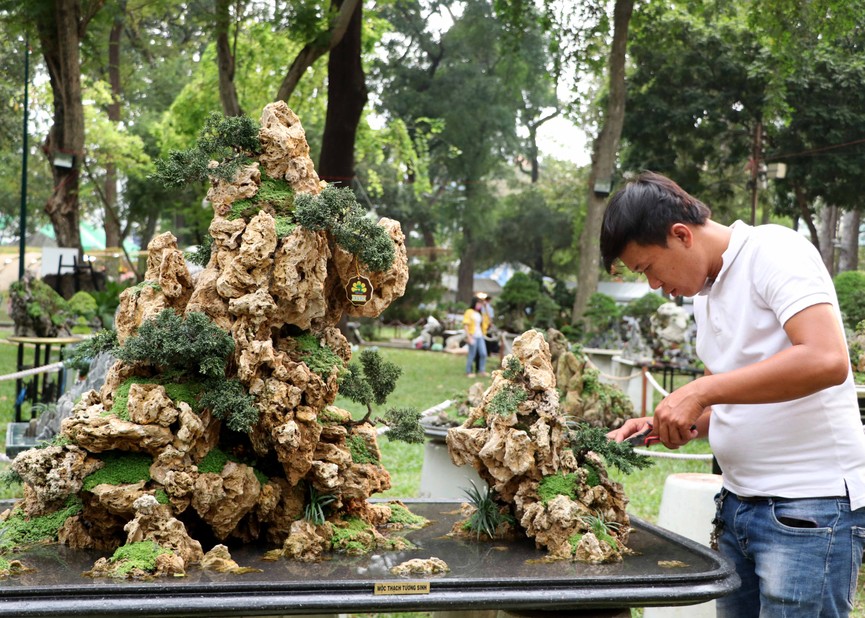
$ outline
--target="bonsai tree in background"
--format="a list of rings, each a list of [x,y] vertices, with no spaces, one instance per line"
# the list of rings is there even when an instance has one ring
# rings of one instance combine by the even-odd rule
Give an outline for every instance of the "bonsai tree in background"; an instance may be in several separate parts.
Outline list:
[[[611,296],[596,292],[590,296],[584,315],[585,332],[583,338],[585,347],[604,348],[616,348],[621,347],[622,339],[620,325],[622,312],[615,300]]]
[[[651,332],[651,319],[660,306],[668,301],[658,293],[650,292],[641,297],[631,301],[621,310],[622,319],[629,317],[635,321],[641,332],[644,336]]]
[[[561,313],[561,308],[544,290],[541,282],[525,273],[517,272],[505,284],[500,295],[495,301],[496,321],[504,330],[515,333],[521,333],[531,328],[548,328],[556,326]]]
[[[12,283],[9,289],[11,309],[10,313],[15,326],[15,336],[51,337],[68,336],[74,333],[88,333],[98,324],[97,303],[89,293],[82,291],[78,292],[67,301],[51,287],[41,280],[28,276],[23,279]]]

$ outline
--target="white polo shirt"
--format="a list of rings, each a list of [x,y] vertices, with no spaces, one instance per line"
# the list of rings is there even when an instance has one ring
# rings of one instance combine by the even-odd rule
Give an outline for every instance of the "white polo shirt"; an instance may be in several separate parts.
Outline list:
[[[851,370],[845,383],[793,401],[767,404],[713,404],[709,442],[722,470],[724,487],[740,496],[772,496],[794,498],[850,495],[852,509],[865,506],[865,442]],[[697,354],[711,373],[718,374],[756,363],[792,346],[782,327],[791,316],[814,304],[831,303],[841,324],[841,316],[833,284],[816,248],[796,231],[776,225],[752,227],[738,220],[732,227],[730,243],[723,255],[723,265],[713,284],[694,298],[694,314],[697,327]],[[797,380],[796,374],[783,379]]]

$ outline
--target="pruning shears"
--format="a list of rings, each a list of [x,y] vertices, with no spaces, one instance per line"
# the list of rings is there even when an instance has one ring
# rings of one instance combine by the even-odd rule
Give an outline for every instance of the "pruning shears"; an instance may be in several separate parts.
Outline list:
[[[650,446],[661,441],[659,436],[655,435],[650,435],[653,429],[653,425],[648,422],[647,428],[640,432],[631,436],[624,440],[634,446]],[[691,426],[691,430],[696,430],[697,426],[695,424]]]
[[[640,432],[631,436],[625,440],[627,442],[634,446],[648,446],[660,442],[660,437],[656,435],[650,435],[653,429],[653,424],[648,423],[647,428]]]

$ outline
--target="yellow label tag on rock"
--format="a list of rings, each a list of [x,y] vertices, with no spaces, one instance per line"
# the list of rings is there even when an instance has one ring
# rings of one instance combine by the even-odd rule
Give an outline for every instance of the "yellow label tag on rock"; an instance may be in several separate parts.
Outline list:
[[[374,584],[374,595],[388,595],[411,594],[430,594],[430,582],[380,582]]]
[[[373,292],[373,287],[371,281],[367,278],[359,275],[350,279],[345,289],[349,301],[353,304],[359,306],[366,304],[372,298]]]

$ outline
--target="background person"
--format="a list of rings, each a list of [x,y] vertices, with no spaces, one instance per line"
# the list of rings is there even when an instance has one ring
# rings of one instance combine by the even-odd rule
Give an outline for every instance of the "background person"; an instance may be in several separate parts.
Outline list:
[[[470,306],[465,312],[463,318],[463,324],[465,331],[468,350],[466,365],[466,376],[472,379],[476,375],[473,371],[473,366],[476,356],[478,360],[478,372],[482,377],[487,375],[485,368],[486,364],[487,354],[484,338],[487,325],[481,312],[483,301],[475,295],[472,300]]]
[[[612,197],[605,212],[601,235],[601,252],[608,271],[617,258],[633,271],[645,275],[651,287],[673,296],[694,296],[694,315],[697,326],[697,354],[706,366],[707,374],[675,390],[658,405],[652,419],[653,431],[667,447],[676,448],[699,435],[707,435],[723,474],[715,531],[720,552],[734,563],[743,586],[717,601],[718,616],[733,618],[847,616],[852,607],[865,539],[865,442],[841,317],[832,281],[815,247],[797,232],[777,225],[752,227],[739,221],[728,227],[711,220],[709,208],[666,177],[646,172]],[[648,419],[632,419],[608,435],[619,442],[646,427]]]
[[[495,350],[491,349],[490,341],[486,338],[490,331],[494,316],[494,310],[489,296],[486,293],[480,292],[475,295],[482,301],[480,311],[482,318],[482,330],[484,334],[483,341],[485,347],[487,359],[493,352],[498,352],[498,346]],[[475,370],[478,374],[483,371],[480,367],[480,356],[475,356]]]

